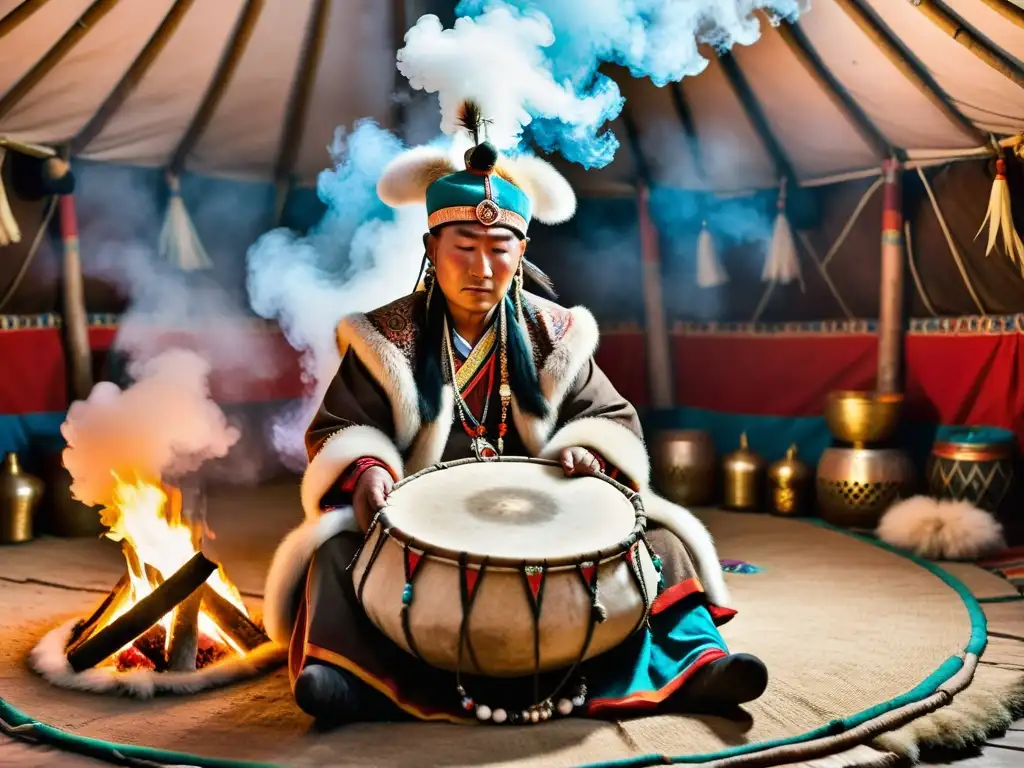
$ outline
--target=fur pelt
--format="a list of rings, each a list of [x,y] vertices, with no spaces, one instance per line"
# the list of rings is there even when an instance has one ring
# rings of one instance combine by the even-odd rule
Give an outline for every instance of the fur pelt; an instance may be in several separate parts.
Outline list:
[[[965,501],[937,500],[928,496],[918,495],[897,503],[888,509],[881,519],[876,532],[882,541],[925,558],[939,560],[974,560],[1006,548],[1002,525],[989,513]]]
[[[458,170],[447,151],[438,148],[425,146],[411,149],[399,155],[386,166],[377,185],[377,195],[387,206],[396,207],[425,203],[426,189],[435,181]]]
[[[245,657],[233,657],[193,672],[158,672],[143,669],[120,672],[111,668],[95,668],[79,672],[73,670],[67,660],[65,650],[67,643],[78,620],[73,619],[47,633],[30,652],[29,661],[31,668],[51,683],[60,687],[88,692],[124,695],[140,699],[149,699],[159,693],[188,694],[225,686],[237,681],[253,677],[284,664],[287,656],[287,646],[273,642],[264,644]]]

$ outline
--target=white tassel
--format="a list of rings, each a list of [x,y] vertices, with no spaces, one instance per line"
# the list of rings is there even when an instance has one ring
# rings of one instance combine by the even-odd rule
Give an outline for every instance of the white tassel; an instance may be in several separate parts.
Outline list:
[[[20,242],[21,238],[21,233],[10,206],[3,183],[2,174],[3,163],[5,158],[6,149],[0,145],[0,247]]]
[[[786,285],[796,278],[800,283],[802,291],[804,289],[795,241],[790,224],[785,214],[786,190],[786,181],[784,177],[781,183],[777,206],[778,210],[774,230],[762,276],[763,282],[776,282]]]
[[[1009,187],[1006,180],[1006,168],[1004,159],[1000,156],[996,161],[996,175],[990,194],[989,204],[985,218],[975,237],[979,236],[987,223],[989,227],[986,254],[987,258],[1001,234],[1003,247],[1011,261],[1016,264],[1024,276],[1024,243],[1014,227]]]
[[[697,285],[702,288],[713,288],[727,283],[729,278],[718,258],[713,237],[705,221],[702,225],[702,229],[697,241]]]
[[[161,258],[166,260],[182,270],[191,271],[209,269],[214,265],[206,252],[191,221],[181,196],[179,182],[176,176],[168,175],[168,184],[171,193],[167,213],[161,232],[159,244],[159,253]]]

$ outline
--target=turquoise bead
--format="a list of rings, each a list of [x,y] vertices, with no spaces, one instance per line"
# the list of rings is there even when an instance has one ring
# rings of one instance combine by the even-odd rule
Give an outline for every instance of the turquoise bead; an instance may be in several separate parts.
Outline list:
[[[407,583],[403,590],[402,596],[402,600],[403,604],[408,605],[412,602],[413,594],[413,589],[412,584]]]

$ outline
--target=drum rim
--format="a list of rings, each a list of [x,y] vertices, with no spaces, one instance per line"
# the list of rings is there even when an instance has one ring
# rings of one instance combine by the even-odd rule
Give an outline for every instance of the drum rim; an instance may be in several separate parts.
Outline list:
[[[566,567],[574,567],[587,562],[600,563],[621,555],[645,537],[647,519],[640,494],[602,473],[590,476],[609,484],[623,495],[634,508],[635,522],[631,533],[616,544],[604,549],[589,552],[544,559],[497,557],[459,551],[426,542],[408,534],[390,521],[387,515],[387,505],[378,509],[368,531],[367,536],[379,526],[383,534],[412,550],[423,552],[425,556],[458,564],[485,565],[489,568],[504,568],[516,570],[532,566],[542,566],[547,570]],[[458,466],[473,464],[514,463],[534,464],[551,467],[561,466],[558,461],[532,457],[500,456],[490,459],[467,458],[435,463],[401,480],[392,487],[392,492],[425,475]]]

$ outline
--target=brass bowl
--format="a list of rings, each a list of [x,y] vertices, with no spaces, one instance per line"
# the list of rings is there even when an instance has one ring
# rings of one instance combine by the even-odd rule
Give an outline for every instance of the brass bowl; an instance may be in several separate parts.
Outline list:
[[[910,495],[914,489],[916,473],[913,463],[904,451],[896,449],[865,449],[832,447],[825,450],[819,461],[817,469],[817,500],[822,518],[833,525],[859,529],[874,529],[885,511],[896,501]]]
[[[898,423],[904,396],[898,393],[880,393],[869,391],[835,391],[828,394],[824,415],[829,430],[836,439],[852,444],[856,448],[862,448],[867,444],[879,443],[891,437]]]

